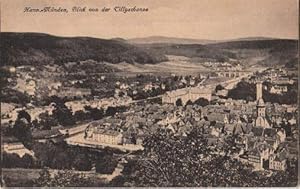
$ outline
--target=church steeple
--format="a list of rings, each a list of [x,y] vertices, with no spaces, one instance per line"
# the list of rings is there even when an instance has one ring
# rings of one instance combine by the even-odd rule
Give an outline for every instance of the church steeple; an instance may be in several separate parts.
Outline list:
[[[256,101],[260,101],[258,100],[262,99],[262,82],[260,81],[259,80],[256,84]]]
[[[270,127],[268,122],[266,118],[266,109],[264,101],[262,97],[262,82],[257,82],[256,87],[256,92],[257,108],[257,112],[256,116],[257,116],[255,123],[256,126],[261,127],[267,128]]]

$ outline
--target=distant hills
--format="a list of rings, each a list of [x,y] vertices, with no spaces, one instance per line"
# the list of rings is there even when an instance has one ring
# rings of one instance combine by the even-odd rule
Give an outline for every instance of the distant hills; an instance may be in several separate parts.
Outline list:
[[[127,42],[133,44],[150,44],[159,43],[176,44],[206,44],[218,42],[214,40],[198,39],[178,38],[173,37],[155,36],[149,36],[151,37],[140,38],[136,38],[128,39]]]
[[[85,37],[59,37],[46,34],[36,33],[5,33],[1,32],[1,59],[2,65],[36,65],[52,63],[59,64],[66,62],[92,59],[98,61],[105,61],[113,63],[126,62],[131,63],[135,62],[143,64],[144,63],[155,63],[167,60],[166,56],[158,52],[153,52],[150,50],[145,51],[145,50],[127,43],[120,39],[110,40]]]
[[[201,39],[181,38],[172,37],[158,36],[151,36],[149,37],[128,39],[127,42],[133,44],[157,44],[161,43],[168,44],[207,44],[217,43],[233,41],[249,41],[268,40],[272,40],[275,38],[261,37],[254,37],[242,38],[227,40],[217,40]]]

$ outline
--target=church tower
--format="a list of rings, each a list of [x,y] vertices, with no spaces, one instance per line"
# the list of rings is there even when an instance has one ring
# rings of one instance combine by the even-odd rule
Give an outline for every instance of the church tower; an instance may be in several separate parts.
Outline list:
[[[257,82],[256,87],[256,92],[257,108],[257,112],[256,116],[257,116],[255,123],[255,126],[260,127],[267,128],[271,127],[270,126],[266,118],[266,107],[264,101],[262,97],[262,82]]]

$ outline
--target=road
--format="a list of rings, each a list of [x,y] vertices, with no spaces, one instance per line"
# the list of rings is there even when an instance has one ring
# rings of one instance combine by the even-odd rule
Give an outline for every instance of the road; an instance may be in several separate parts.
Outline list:
[[[14,180],[14,179],[29,180],[34,180],[39,178],[40,177],[40,173],[43,169],[36,169],[16,168],[2,168],[2,176]],[[67,170],[74,174],[80,174],[87,178],[94,178],[101,179],[105,182],[109,182],[116,177],[122,174],[122,173],[124,166],[119,160],[118,164],[112,174],[103,174],[97,173],[94,171],[83,171],[71,170]],[[66,170],[52,169],[48,169],[49,172],[52,177],[58,173],[60,171],[64,171]]]

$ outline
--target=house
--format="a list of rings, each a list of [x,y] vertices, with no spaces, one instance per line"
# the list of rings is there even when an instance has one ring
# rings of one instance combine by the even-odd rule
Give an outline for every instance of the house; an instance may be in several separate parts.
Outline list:
[[[282,128],[281,128],[277,130],[277,135],[279,136],[280,142],[284,142],[286,138],[286,133],[284,129]]]
[[[166,126],[167,127],[165,128],[173,133],[175,133],[176,132],[174,128],[171,124],[169,124]]]
[[[180,119],[174,114],[169,113],[166,118],[158,122],[158,124],[163,125],[173,124],[174,123],[179,122]]]
[[[219,138],[213,135],[209,134],[205,137],[207,137],[207,142],[208,146],[216,146],[219,142]]]
[[[17,85],[12,88],[16,90],[17,90],[23,93],[26,93],[31,96],[34,96],[36,91],[36,84],[35,80],[32,79],[31,76],[27,75],[23,78],[17,78]]]
[[[191,79],[189,83],[190,86],[194,86],[195,84],[195,80],[193,79]]]
[[[285,93],[289,90],[288,89],[286,85],[275,85],[270,88],[270,93],[280,94]]]
[[[255,169],[264,169],[264,162],[268,160],[271,153],[272,154],[274,151],[274,149],[265,142],[261,143],[262,142],[255,142],[254,147],[253,149],[249,151],[248,156],[248,162],[253,165]]]
[[[250,133],[248,134],[254,137],[261,137],[263,133],[264,129],[261,127],[253,127]]]
[[[23,157],[26,154],[28,154],[34,157],[34,153],[33,151],[26,148],[17,138],[13,137],[9,137],[5,136],[6,137],[1,136],[2,140],[3,150],[4,152],[12,154],[13,153],[17,154],[19,157]]]
[[[101,143],[109,144],[114,145],[121,145],[123,142],[123,137],[122,133],[119,132],[114,130],[104,129],[98,127],[94,127],[89,131],[87,131],[87,135],[86,139]]]
[[[229,123],[228,115],[224,113],[211,113],[206,116],[208,121],[213,122],[211,121],[219,122],[227,124]]]
[[[297,124],[297,119],[294,117],[292,117],[292,118],[288,120],[288,123],[292,125]]]
[[[270,138],[275,139],[277,134],[276,129],[270,128],[265,128],[263,133],[263,137],[268,138]]]
[[[282,152],[278,154],[272,154],[269,159],[269,169],[275,170],[279,170],[284,171],[287,169],[287,161],[285,156],[283,152]]]
[[[251,131],[248,135],[251,138],[258,140],[258,139],[265,140],[265,141],[268,140],[276,141],[275,145],[279,146],[277,145],[282,141],[280,140],[285,140],[285,131],[281,129],[278,130],[278,131],[274,128],[267,128],[257,127],[253,127]]]
[[[134,135],[137,135],[129,131],[127,131],[123,133],[123,145],[132,145],[136,144],[136,136]]]
[[[144,140],[147,136],[147,134],[143,132],[143,131],[139,129],[136,137],[136,145],[142,145]]]
[[[272,80],[272,84],[279,85],[295,84],[294,83],[294,81],[293,80],[286,77],[279,77],[281,78],[276,78],[273,82]]]
[[[226,89],[222,89],[224,90],[218,90],[216,94],[217,96],[222,97],[227,97],[228,93],[228,90]]]
[[[219,137],[222,132],[223,127],[220,126],[222,125],[214,125],[216,126],[212,127],[211,131],[211,135],[218,137]]]
[[[145,91],[151,91],[153,88],[154,86],[151,81],[150,83],[146,84],[143,89]]]
[[[245,123],[234,123],[234,133],[232,134],[243,134],[247,132],[247,124]]]

